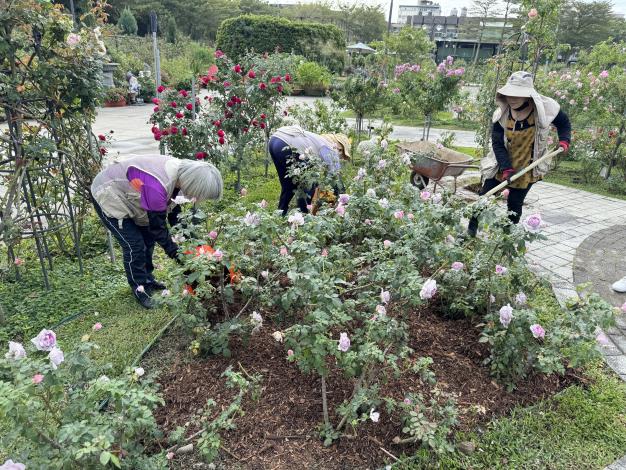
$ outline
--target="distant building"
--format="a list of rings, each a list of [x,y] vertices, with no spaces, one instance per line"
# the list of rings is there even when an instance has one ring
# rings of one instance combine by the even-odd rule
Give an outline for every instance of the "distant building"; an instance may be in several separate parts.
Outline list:
[[[441,5],[430,0],[417,0],[417,5],[399,5],[398,10],[398,18],[397,22],[401,24],[406,24],[407,17],[417,15],[432,16],[441,15]]]
[[[488,18],[484,20],[479,17],[467,17],[462,8],[462,16],[429,16],[419,15],[409,16],[403,26],[409,25],[415,28],[421,28],[425,30],[430,38],[437,44],[436,60],[440,61],[448,55],[468,61],[472,60],[476,53],[476,49],[480,43],[479,59],[487,58],[496,54],[503,30],[505,40],[512,32],[512,21],[507,21],[506,28],[504,18]]]

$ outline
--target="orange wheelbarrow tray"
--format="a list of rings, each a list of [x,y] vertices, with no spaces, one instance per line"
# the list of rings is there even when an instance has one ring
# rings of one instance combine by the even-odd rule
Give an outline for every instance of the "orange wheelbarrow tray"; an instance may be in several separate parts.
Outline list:
[[[397,145],[403,154],[407,153],[411,154],[412,165],[409,165],[411,171],[410,182],[419,189],[425,189],[431,179],[434,181],[434,192],[441,179],[448,176],[454,178],[454,192],[456,192],[457,186],[457,178],[464,173],[465,170],[471,168],[478,170],[479,166],[471,164],[472,158],[466,154],[447,148],[439,148],[434,143],[422,141],[401,143]]]

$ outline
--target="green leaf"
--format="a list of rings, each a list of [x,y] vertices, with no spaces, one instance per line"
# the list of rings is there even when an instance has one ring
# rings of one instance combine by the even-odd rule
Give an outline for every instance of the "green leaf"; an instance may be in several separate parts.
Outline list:
[[[100,457],[99,459],[101,464],[104,466],[108,465],[109,462],[112,456],[112,454],[111,453],[107,451],[103,451],[102,453],[101,451]]]

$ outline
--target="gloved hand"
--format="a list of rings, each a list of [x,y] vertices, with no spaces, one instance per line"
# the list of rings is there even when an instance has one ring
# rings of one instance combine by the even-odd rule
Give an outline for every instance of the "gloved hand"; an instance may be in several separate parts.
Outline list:
[[[559,141],[559,148],[560,146],[563,150],[562,154],[567,154],[569,150],[570,145],[569,142],[565,141]]]
[[[506,181],[513,176],[516,172],[514,169],[510,168],[503,171],[502,174],[503,181]]]

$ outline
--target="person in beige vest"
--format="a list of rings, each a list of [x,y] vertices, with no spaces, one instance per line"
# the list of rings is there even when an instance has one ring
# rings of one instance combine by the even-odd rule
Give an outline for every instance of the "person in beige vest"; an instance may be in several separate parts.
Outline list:
[[[519,71],[510,76],[505,86],[497,90],[496,99],[497,107],[492,118],[492,151],[481,161],[482,187],[479,194],[483,195],[504,181],[509,181],[507,205],[509,212],[509,219],[512,224],[517,224],[521,217],[524,200],[533,184],[542,179],[552,166],[552,162],[548,160],[543,162],[514,182],[510,182],[512,176],[546,153],[549,145],[549,134],[552,126],[556,127],[558,135],[558,145],[567,153],[571,138],[571,125],[569,119],[554,99],[541,95],[535,90],[532,73]],[[474,217],[469,221],[468,232],[470,236],[475,236],[478,228],[478,218]]]

